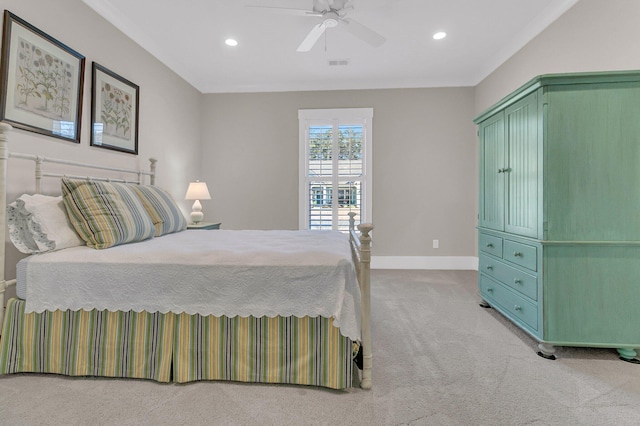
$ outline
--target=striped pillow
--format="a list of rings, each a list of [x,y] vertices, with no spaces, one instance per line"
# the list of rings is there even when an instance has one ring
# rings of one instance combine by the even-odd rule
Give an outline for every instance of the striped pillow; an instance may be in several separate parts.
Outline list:
[[[151,218],[155,226],[155,237],[184,230],[187,228],[187,222],[179,208],[170,194],[162,189],[155,186],[143,185],[132,185],[131,188],[135,191],[147,212]]]
[[[102,249],[118,245],[152,238],[155,234],[155,226],[136,194],[128,184],[91,181],[62,178],[62,189],[63,199],[69,219],[79,236],[85,241],[87,246],[97,249]]]

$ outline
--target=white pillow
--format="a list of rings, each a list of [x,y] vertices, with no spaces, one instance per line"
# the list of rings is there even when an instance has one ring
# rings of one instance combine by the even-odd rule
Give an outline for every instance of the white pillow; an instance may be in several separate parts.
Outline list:
[[[10,239],[19,251],[30,254],[39,253],[71,247],[85,245],[84,241],[78,236],[68,219],[65,207],[61,196],[55,197],[38,194],[31,195],[25,194],[9,205],[7,209],[9,233]]]

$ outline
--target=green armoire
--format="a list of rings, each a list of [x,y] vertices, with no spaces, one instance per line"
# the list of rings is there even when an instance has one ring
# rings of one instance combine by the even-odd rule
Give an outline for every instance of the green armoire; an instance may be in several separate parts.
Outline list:
[[[479,128],[480,157],[478,238],[479,246],[479,289],[485,305],[493,307],[539,341],[540,355],[553,359],[556,346],[575,346],[616,348],[623,360],[635,361],[640,342],[640,71],[543,75],[535,78],[474,119]]]

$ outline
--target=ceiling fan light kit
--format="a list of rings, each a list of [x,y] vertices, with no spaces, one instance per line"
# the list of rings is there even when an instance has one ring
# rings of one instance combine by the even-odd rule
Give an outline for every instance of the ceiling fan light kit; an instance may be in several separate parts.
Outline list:
[[[330,17],[323,17],[323,24],[325,28],[330,28],[335,27],[338,25],[338,21],[337,18],[335,18],[328,16]]]

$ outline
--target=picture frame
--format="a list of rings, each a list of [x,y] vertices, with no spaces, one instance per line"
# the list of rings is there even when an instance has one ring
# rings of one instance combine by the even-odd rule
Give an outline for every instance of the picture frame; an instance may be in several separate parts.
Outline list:
[[[138,155],[139,91],[139,86],[97,63],[92,62],[92,75],[91,146],[99,147]]]
[[[17,128],[73,142],[80,143],[85,57],[79,53],[5,9],[2,45],[0,104],[0,121],[5,121]]]

